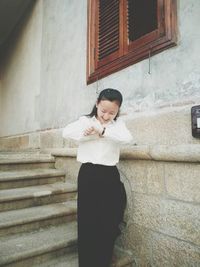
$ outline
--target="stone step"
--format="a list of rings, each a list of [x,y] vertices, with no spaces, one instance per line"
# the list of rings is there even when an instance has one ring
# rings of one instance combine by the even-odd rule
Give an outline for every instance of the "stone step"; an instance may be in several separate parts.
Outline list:
[[[77,207],[77,200],[69,200],[64,203],[60,203],[47,205],[23,209],[10,211],[1,212],[0,217],[0,237],[2,236],[31,231],[48,226],[56,225],[68,222],[76,219]]]
[[[53,184],[36,186],[31,186],[22,188],[18,188],[10,189],[0,190],[0,211],[12,210],[19,209],[36,206],[49,204],[53,203],[64,202],[71,199],[75,198],[77,189],[76,185],[68,182],[58,182]]]
[[[48,261],[44,263],[39,264],[39,265],[37,264],[31,267],[78,267],[78,256],[76,252],[73,252],[63,256],[58,257],[55,259]]]
[[[10,158],[12,159],[4,158],[0,158],[0,171],[20,170],[26,169],[30,170],[31,169],[45,168],[46,169],[51,168],[55,168],[55,159],[51,158]]]
[[[0,189],[3,189],[16,188],[29,186],[47,184],[54,183],[58,181],[65,181],[65,172],[59,170],[53,169],[31,169],[29,170],[8,171],[4,171],[0,172]]]
[[[43,261],[51,260],[57,256],[55,255],[61,255],[71,251],[71,250],[75,248],[77,241],[77,224],[74,222],[69,222],[69,223],[57,226],[58,227],[50,227],[29,233],[19,234],[1,238],[0,247],[0,266],[21,267],[34,266],[34,264],[38,264],[38,267]]]
[[[43,263],[33,265],[32,267],[74,267],[78,267],[78,255],[76,251],[66,255],[62,255],[56,258]],[[112,262],[111,267],[133,267],[133,257],[127,253],[125,252],[120,252],[116,249],[115,248],[114,254],[117,254]]]
[[[130,252],[125,251],[117,246],[115,246],[112,264],[111,263],[111,267],[130,267],[137,266],[134,263],[134,259]]]
[[[33,150],[28,150],[6,151],[0,151],[0,159],[15,159],[38,158],[52,158],[52,157],[51,153],[45,153],[40,150],[35,149]]]

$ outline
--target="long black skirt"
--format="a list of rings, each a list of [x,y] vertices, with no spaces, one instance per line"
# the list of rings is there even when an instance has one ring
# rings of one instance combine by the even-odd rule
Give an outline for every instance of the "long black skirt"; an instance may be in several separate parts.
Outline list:
[[[120,234],[119,225],[123,218],[123,214],[126,203],[126,195],[123,184],[120,180],[120,176],[116,166],[107,166],[89,163],[85,163],[81,165],[78,177],[78,245],[79,267],[109,267],[111,262],[115,239]]]

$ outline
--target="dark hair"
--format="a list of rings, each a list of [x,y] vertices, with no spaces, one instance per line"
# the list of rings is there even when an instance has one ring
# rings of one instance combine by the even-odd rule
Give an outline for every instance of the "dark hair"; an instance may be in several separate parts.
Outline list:
[[[120,108],[121,105],[123,100],[122,94],[118,91],[118,90],[110,88],[108,88],[103,90],[102,90],[99,95],[97,99],[97,103],[98,103],[102,100],[108,100],[112,102],[114,102],[114,101],[118,103]],[[97,109],[96,104],[95,104],[90,114],[86,115],[89,117],[97,116]],[[114,119],[115,121],[119,115],[119,111],[118,113]]]

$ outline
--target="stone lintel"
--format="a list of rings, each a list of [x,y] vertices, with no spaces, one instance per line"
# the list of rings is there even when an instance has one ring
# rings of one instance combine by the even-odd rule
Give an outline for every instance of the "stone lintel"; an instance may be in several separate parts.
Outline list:
[[[127,147],[122,149],[121,152],[120,158],[123,160],[131,159],[138,160],[152,160],[159,161],[192,162],[200,162],[200,145],[194,144],[186,144],[184,145],[168,145],[146,146],[135,146]],[[55,149],[51,150],[53,156],[70,157],[76,157],[77,149],[78,148],[66,148],[68,147],[60,149]]]

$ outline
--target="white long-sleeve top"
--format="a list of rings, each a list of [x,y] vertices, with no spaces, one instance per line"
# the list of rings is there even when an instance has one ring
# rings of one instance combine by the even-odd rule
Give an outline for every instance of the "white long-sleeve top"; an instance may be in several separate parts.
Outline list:
[[[84,132],[86,128],[93,127],[98,129],[102,132],[104,125],[102,126],[98,120],[94,117],[81,116],[80,119],[67,125],[63,131],[63,138],[69,138],[80,142],[79,143],[77,154],[77,161],[84,163],[89,162],[94,164],[98,164],[112,166],[116,165],[119,161],[120,151],[120,145],[130,143],[132,140],[132,136],[126,126],[124,122],[119,118],[115,121],[114,120],[105,125],[105,134],[101,137],[97,134],[92,135],[84,136]]]

